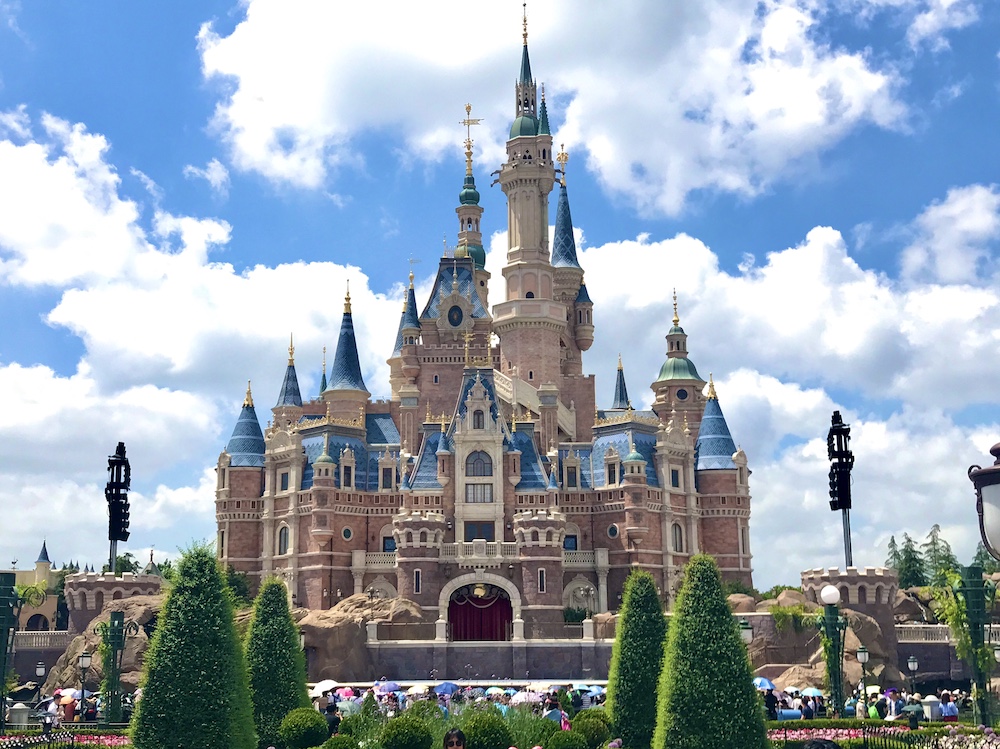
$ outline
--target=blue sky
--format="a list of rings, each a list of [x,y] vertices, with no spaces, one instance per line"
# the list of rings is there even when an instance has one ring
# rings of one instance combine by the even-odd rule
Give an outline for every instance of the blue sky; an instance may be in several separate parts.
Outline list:
[[[386,3],[373,10],[320,2],[22,3],[0,0],[0,393],[0,508],[0,565],[33,559],[44,536],[55,559],[100,563],[105,552],[104,459],[119,439],[128,443],[135,479],[132,551],[171,553],[192,539],[214,536],[212,468],[235,422],[248,378],[264,421],[283,372],[288,335],[294,331],[300,383],[314,394],[323,346],[334,347],[346,281],[350,279],[366,381],[378,397],[388,394],[387,365],[410,257],[424,299],[444,241],[455,244],[454,208],[463,174],[464,104],[485,121],[473,133],[495,299],[501,292],[506,205],[490,174],[500,164],[521,48],[521,3]],[[842,564],[838,517],[826,508],[825,433],[834,407],[855,427],[855,561],[881,564],[889,534],[923,536],[934,521],[965,559],[977,539],[972,492],[964,471],[1000,439],[996,387],[1000,309],[994,265],[1000,234],[1000,153],[993,142],[1000,113],[1000,7],[984,0],[733,0],[585,3],[554,0],[528,7],[532,72],[545,87],[556,141],[567,145],[570,199],[598,330],[584,367],[596,375],[599,400],[610,401],[617,354],[622,353],[633,402],[649,403],[676,287],[692,358],[704,375],[713,371],[723,410],[754,471],[752,536],[758,585],[797,581],[799,569]]]

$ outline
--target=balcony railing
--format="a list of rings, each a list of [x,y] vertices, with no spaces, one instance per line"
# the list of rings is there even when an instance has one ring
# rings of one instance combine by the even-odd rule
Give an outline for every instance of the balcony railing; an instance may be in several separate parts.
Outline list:
[[[73,635],[66,631],[16,631],[14,635],[14,647],[16,651],[37,650],[57,650],[66,648],[72,639]]]
[[[366,552],[365,557],[365,564],[368,569],[388,569],[396,567],[396,552]]]
[[[561,640],[565,639],[578,640],[583,639],[583,625],[578,623],[525,623],[524,634],[527,640]]]
[[[592,550],[584,550],[574,551],[566,550],[564,553],[564,565],[567,567],[576,567],[592,569],[596,566],[596,552]]]
[[[950,629],[947,625],[915,624],[897,624],[895,629],[898,642],[914,643],[953,642]],[[1000,625],[990,625],[985,628],[986,641],[990,643],[1000,643]]]

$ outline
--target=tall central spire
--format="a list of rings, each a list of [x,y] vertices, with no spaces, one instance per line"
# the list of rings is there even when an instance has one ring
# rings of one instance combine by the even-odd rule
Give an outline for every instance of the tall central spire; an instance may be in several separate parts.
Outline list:
[[[531,72],[528,49],[528,36],[526,10],[526,1],[523,5],[523,47],[521,69],[519,82],[523,84],[530,84],[532,80]]]

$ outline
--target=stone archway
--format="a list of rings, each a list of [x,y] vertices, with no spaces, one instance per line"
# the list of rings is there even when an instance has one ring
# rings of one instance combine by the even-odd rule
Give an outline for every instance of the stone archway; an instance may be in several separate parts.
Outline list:
[[[508,595],[512,609],[513,620],[521,620],[521,609],[522,603],[519,590],[511,581],[502,576],[489,573],[478,573],[474,572],[461,575],[451,580],[442,587],[439,597],[438,611],[440,619],[447,621],[447,614],[450,600],[454,593],[462,587],[480,582],[495,586],[504,590]]]

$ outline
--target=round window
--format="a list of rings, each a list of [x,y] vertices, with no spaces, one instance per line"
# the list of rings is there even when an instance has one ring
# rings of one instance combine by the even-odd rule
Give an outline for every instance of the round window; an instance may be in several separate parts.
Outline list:
[[[687,390],[683,388],[679,388],[676,392],[676,395],[679,400],[686,400],[688,396]]]
[[[617,524],[613,524],[608,527],[607,532],[608,537],[613,539],[619,537],[619,530]]]
[[[353,530],[349,527],[344,527],[342,530],[342,537],[346,540],[350,540],[353,536]]]

